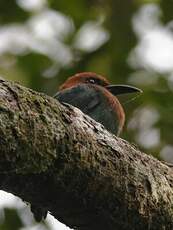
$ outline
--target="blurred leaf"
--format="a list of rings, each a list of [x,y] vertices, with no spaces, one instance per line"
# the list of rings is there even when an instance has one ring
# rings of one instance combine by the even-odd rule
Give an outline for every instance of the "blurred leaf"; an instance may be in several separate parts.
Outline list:
[[[3,230],[19,230],[22,226],[23,228],[23,224],[20,217],[15,209],[5,208],[4,211],[4,219],[3,223],[0,223],[0,229]]]
[[[30,53],[28,54],[23,56],[19,56],[18,59],[18,64],[23,71],[26,72],[29,78],[29,82],[30,87],[36,90],[40,91],[42,88],[43,80],[44,80],[42,76],[44,70],[46,70],[46,68],[50,67],[51,63],[50,59],[47,57],[43,55],[36,53]]]
[[[173,1],[171,0],[161,0],[160,4],[162,11],[162,19],[164,23],[166,23],[172,20],[173,20]]]
[[[11,0],[5,1],[7,0],[1,0],[0,3],[0,23],[6,23],[4,24],[11,22],[17,22],[26,20],[27,16],[28,18],[28,13],[24,11],[17,5],[15,0]]]
[[[81,23],[87,19],[90,14],[89,10],[89,6],[85,0],[72,0],[74,1],[62,0],[55,1],[53,0],[49,0],[49,6],[73,18],[76,25],[80,25]]]

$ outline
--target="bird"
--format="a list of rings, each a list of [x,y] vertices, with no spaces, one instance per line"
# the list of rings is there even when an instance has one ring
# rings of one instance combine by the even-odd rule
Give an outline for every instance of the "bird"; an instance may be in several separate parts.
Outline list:
[[[53,97],[63,103],[67,103],[73,105],[92,118],[103,125],[108,131],[118,136],[119,136],[123,128],[125,121],[125,115],[124,110],[120,102],[116,96],[121,94],[132,93],[140,93],[143,91],[138,88],[132,86],[126,85],[118,85],[120,84],[114,85],[110,84],[106,77],[100,75],[93,72],[81,72],[83,73],[78,73],[68,78],[59,88],[59,91]]]

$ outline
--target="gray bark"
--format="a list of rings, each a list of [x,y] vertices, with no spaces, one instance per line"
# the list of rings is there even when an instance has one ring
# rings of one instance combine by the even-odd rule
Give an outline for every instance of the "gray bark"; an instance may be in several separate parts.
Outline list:
[[[123,230],[150,229],[155,230],[164,229],[169,230],[173,229],[173,173],[172,169],[156,159],[143,153],[125,141],[112,135],[99,124],[87,116],[77,109],[68,105],[63,105],[54,99],[43,94],[38,93],[14,83],[0,79],[0,189],[10,192],[20,197],[24,200],[48,210],[60,221],[71,227],[83,230],[103,230],[101,229],[114,230],[119,229]]]

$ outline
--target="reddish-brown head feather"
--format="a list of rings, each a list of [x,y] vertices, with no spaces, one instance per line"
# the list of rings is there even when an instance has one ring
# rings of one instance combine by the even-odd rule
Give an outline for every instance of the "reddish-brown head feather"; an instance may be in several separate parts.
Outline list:
[[[93,78],[94,79],[99,80],[101,84],[99,85],[105,86],[109,85],[109,83],[107,79],[102,76],[92,72],[82,72],[84,73],[80,73],[73,75],[74,76],[68,78],[64,83],[64,84],[60,86],[59,90],[61,90],[72,87],[78,84],[83,83],[87,83],[88,80]]]

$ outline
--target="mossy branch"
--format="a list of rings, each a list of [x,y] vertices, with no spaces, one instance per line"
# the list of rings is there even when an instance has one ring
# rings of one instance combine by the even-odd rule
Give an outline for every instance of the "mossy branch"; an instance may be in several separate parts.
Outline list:
[[[141,152],[123,140],[114,136],[107,131],[99,124],[87,116],[77,109],[66,104],[62,105],[52,98],[40,93],[38,93],[14,83],[0,79],[0,86],[0,189],[13,193],[23,199],[50,211],[57,219],[71,227],[83,230],[89,230],[103,229],[112,230],[119,229],[123,230],[132,229],[149,230],[173,229],[173,170],[152,157]]]

